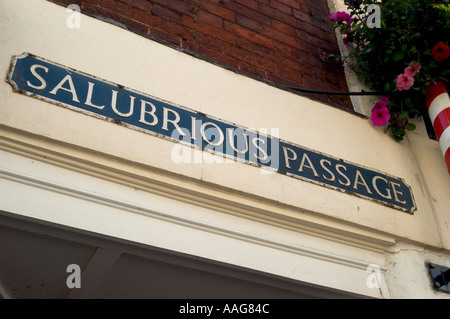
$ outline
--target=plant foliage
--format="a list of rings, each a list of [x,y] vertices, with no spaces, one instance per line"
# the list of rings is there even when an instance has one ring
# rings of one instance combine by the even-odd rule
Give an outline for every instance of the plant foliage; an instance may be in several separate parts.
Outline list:
[[[343,36],[344,44],[351,46],[350,55],[340,58],[349,64],[363,82],[376,92],[384,92],[384,98],[376,104],[372,112],[372,120],[378,119],[373,125],[387,124],[396,140],[402,140],[407,130],[414,130],[415,126],[407,119],[428,115],[425,103],[425,93],[428,86],[437,81],[445,82],[448,88],[450,69],[449,59],[450,51],[450,0],[388,0],[384,1],[364,0],[346,0],[347,11],[332,13],[329,17],[334,26]],[[323,54],[321,58],[325,61],[335,61],[336,57]],[[376,112],[383,112],[384,117]]]

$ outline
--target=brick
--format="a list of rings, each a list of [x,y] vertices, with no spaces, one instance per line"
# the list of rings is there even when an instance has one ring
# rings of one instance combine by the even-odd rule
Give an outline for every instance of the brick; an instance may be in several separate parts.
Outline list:
[[[193,38],[196,43],[199,47],[207,47],[209,50],[218,52],[223,53],[224,42],[220,40],[219,40],[215,37],[196,32],[196,33],[193,34]]]
[[[133,7],[142,10],[146,12],[151,12],[152,6],[152,5],[151,1],[147,0],[121,0],[128,3],[129,3],[131,7]]]
[[[291,7],[294,8],[298,9],[300,6],[300,2],[297,0],[277,0],[279,1],[286,5]],[[320,0],[316,0],[312,1],[309,1],[309,3],[313,2],[322,1]]]
[[[278,42],[274,42],[275,47],[274,50],[276,52],[280,55],[284,56],[287,58],[298,60],[299,54],[304,51],[302,51],[290,46],[285,45],[284,43]]]
[[[102,7],[99,7],[95,5],[89,3],[83,2],[82,5],[82,12],[83,12],[91,14],[120,22],[123,18],[119,15]]]
[[[131,11],[131,17],[132,19],[147,25],[153,25],[155,24],[155,20],[159,18],[152,15],[152,14],[143,10],[135,8],[132,8]]]
[[[311,47],[319,48],[322,50],[320,51],[325,51],[329,52],[336,48],[337,43],[334,40],[333,42],[325,41],[310,34],[306,33],[302,33],[298,35],[300,36],[298,37],[302,37],[303,40],[311,45]]]
[[[273,8],[269,5],[260,3],[259,8],[259,12],[260,12],[271,19],[271,21],[274,19],[281,21],[289,25],[294,26],[296,25],[296,18],[291,15],[285,13],[277,10]]]
[[[271,25],[271,22],[272,18],[263,14],[258,10],[250,9],[240,4],[229,1],[224,3],[224,7],[228,8],[234,12],[251,19],[266,25]]]
[[[284,56],[280,54],[278,54],[274,60],[276,61],[278,65],[283,65],[290,68],[291,69],[299,71],[303,71],[305,69],[305,65],[303,65],[297,60],[287,57]],[[312,71],[308,71],[308,73],[310,72]]]
[[[327,72],[325,68],[314,68],[312,74],[314,78],[319,80],[322,81],[327,81]]]
[[[186,15],[195,16],[196,13],[198,9],[198,5],[196,0],[191,0],[187,1],[183,0],[150,0],[154,3],[157,4],[162,7],[169,9],[179,14]]]
[[[320,29],[310,24],[304,23],[302,26],[302,31],[306,32],[315,37],[317,37],[323,40],[330,40],[331,37],[330,34],[324,32]]]
[[[230,21],[235,21],[235,12],[209,1],[202,1],[199,6],[200,10],[203,10],[216,15]]]
[[[157,16],[179,23],[181,23],[181,15],[167,8],[160,5],[153,5],[152,9],[152,13]]]
[[[150,35],[162,40],[164,40],[173,44],[177,45],[181,45],[182,40],[181,39],[181,38],[170,33],[168,33],[162,30],[160,30],[156,28],[151,28],[149,33]]]
[[[209,12],[201,10],[200,12],[199,10],[196,16],[199,20],[200,20],[211,25],[214,25],[221,28],[223,27],[223,18]]]
[[[263,24],[259,22],[241,15],[237,13],[236,18],[236,24],[237,24],[246,28],[253,30],[257,32],[261,32],[263,27]]]
[[[106,19],[113,21],[116,21],[122,25],[124,25],[131,30],[143,34],[147,34],[149,29],[147,25],[136,21],[130,18],[119,15],[104,8],[98,7],[89,3],[82,2],[82,11],[89,14]]]
[[[310,48],[305,44],[301,36],[291,36],[287,34],[277,30],[270,28],[264,27],[262,31],[263,34],[277,42],[280,42],[300,50],[306,51]]]
[[[280,86],[285,86],[287,90],[287,87],[298,87],[303,86],[302,81],[301,79],[296,79],[296,81],[294,81],[281,77],[280,76],[276,74],[268,73],[267,76],[267,80],[268,80],[274,83],[275,85]]]
[[[316,10],[316,14],[328,12],[329,10],[327,2],[327,0],[317,0],[313,1],[308,1],[307,3],[315,12]]]
[[[310,16],[312,15],[312,11],[309,5],[307,4],[300,3],[299,6],[298,11]],[[294,13],[294,10],[298,10],[296,9],[293,10]]]
[[[264,70],[253,66],[248,64],[249,63],[243,62],[242,61],[238,63],[238,69],[246,73],[263,79],[267,79],[268,72]]]
[[[273,0],[270,2],[270,6],[276,10],[290,15],[292,14],[292,7],[289,6],[277,0]]]
[[[301,71],[297,70],[294,70],[284,65],[277,65],[278,76],[282,78],[290,80],[296,83],[303,83],[303,79],[304,77]]]
[[[174,35],[181,38],[183,40],[193,40],[193,31],[173,22],[159,18],[158,22],[152,25],[154,27],[160,30],[164,30],[166,32]]]
[[[98,4],[99,0],[77,0],[77,5],[78,4],[79,4],[81,8],[85,7],[89,7],[89,5],[98,6]],[[72,2],[69,0],[64,0],[64,2]],[[81,2],[81,6],[79,3],[78,2]]]
[[[353,110],[353,106],[350,97],[346,96],[334,96],[330,98],[330,100],[339,106],[341,106],[347,109],[352,110]]]
[[[294,17],[302,21],[310,24],[315,26],[320,29],[325,31],[329,31],[331,26],[332,26],[330,21],[326,15],[325,15],[320,18],[320,17],[315,15],[306,13],[302,11],[293,9],[293,13]]]
[[[253,10],[258,10],[258,2],[254,0],[234,0],[237,4],[242,5],[249,8]]]
[[[239,38],[236,38],[236,46],[252,53],[259,56],[265,56],[269,58],[275,59],[276,54],[276,50],[268,48],[264,46],[262,46],[249,40],[241,37],[237,37]]]
[[[114,10],[115,6],[115,0],[97,0],[97,3],[95,4],[96,6],[112,11],[110,10]]]
[[[149,29],[148,25],[141,23],[138,22],[131,19],[125,20],[126,19],[122,19],[121,23],[127,26],[129,30],[130,30],[137,33],[144,34],[142,35],[148,34],[149,30]]]
[[[82,5],[82,0],[55,0],[51,2],[54,2],[58,4],[63,5],[65,7],[69,6],[71,4],[75,4],[81,7]]]
[[[218,62],[219,64],[223,64],[230,67],[238,69],[240,60],[232,57],[226,54],[215,51],[209,50],[208,48],[202,47],[200,47],[198,53],[199,53],[208,58]]]
[[[317,54],[311,53],[313,52],[307,53],[303,52],[299,52],[299,62],[302,64],[311,66],[313,68],[324,68],[324,63],[319,57],[320,53],[319,52],[321,51],[317,51]]]
[[[227,23],[227,21],[224,21],[224,25],[225,29],[237,35],[237,36],[245,38],[253,42],[258,44],[269,48],[273,48],[274,46],[272,39],[260,34],[249,30],[241,26],[231,23]]]
[[[304,84],[309,88],[311,88],[323,91],[338,91],[335,86],[330,85],[329,83],[325,81],[321,81],[313,77],[307,76],[305,77],[304,78]]]
[[[109,0],[99,0],[98,5],[100,7],[107,9],[107,10],[115,12],[115,13],[126,17],[130,14],[131,9],[129,5],[125,3],[119,1]]]
[[[224,46],[224,53],[241,61],[244,61],[249,64],[260,69],[268,71],[273,73],[276,72],[276,64],[271,60],[267,58],[257,56],[251,52],[236,47],[230,46]]]
[[[324,80],[332,86],[336,85],[336,84],[340,83],[340,81],[339,77],[337,73],[328,72],[324,72],[325,74],[325,78]]]
[[[272,22],[273,28],[288,35],[293,36],[297,36],[296,28],[295,28],[284,23],[276,20],[273,20]]]
[[[265,58],[251,58],[249,59],[245,59],[246,62],[254,66],[263,70],[265,70],[272,73],[276,72],[276,65],[272,60]]]
[[[182,24],[187,27],[200,32],[204,34],[216,37],[221,40],[231,44],[235,44],[236,40],[236,35],[231,32],[208,24],[199,20],[195,20],[191,17],[187,16],[182,16]]]

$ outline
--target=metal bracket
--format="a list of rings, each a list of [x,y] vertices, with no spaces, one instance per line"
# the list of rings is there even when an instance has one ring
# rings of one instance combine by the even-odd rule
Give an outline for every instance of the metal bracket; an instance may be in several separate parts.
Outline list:
[[[444,292],[450,293],[450,268],[448,267],[438,265],[431,263],[427,263],[427,265],[432,284],[434,288],[435,289]]]

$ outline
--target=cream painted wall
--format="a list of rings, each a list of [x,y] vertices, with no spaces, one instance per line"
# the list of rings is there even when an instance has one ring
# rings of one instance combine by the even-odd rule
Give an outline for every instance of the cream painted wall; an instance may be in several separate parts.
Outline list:
[[[293,278],[377,297],[390,297],[388,286],[397,286],[398,277],[392,277],[390,282],[384,281],[388,263],[383,252],[398,241],[413,242],[420,247],[443,252],[443,260],[449,261],[450,180],[437,143],[415,132],[402,143],[395,142],[380,128],[373,127],[368,120],[297,95],[276,89],[144,38],[110,24],[81,15],[81,28],[69,29],[65,23],[69,15],[63,7],[41,0],[0,1],[0,73],[6,76],[12,56],[27,52],[87,73],[245,127],[279,131],[279,137],[287,141],[403,178],[411,186],[418,210],[412,215],[363,199],[278,174],[261,174],[260,169],[243,163],[218,163],[176,164],[171,159],[174,143],[16,93],[6,81],[0,85],[0,123],[3,153],[0,159],[3,171],[1,209],[151,244],[274,273]],[[184,195],[180,189],[197,196],[190,209],[184,211],[183,223],[178,224],[180,210],[163,210],[169,200]],[[372,263],[379,264],[383,272],[381,289],[368,289],[366,266]],[[138,207],[166,216],[158,237],[151,235],[145,228],[154,229],[154,215],[136,214]],[[75,199],[64,194],[59,203],[51,192],[60,188],[80,190],[83,196]],[[142,192],[137,209],[124,199],[125,194],[134,194],[129,186],[133,184]],[[85,217],[79,218],[79,211],[59,209],[71,202],[77,205],[86,205]],[[203,238],[199,247],[168,234]],[[222,199],[223,213],[201,199]],[[100,205],[83,197],[97,194],[102,198],[101,209],[93,209],[90,205]],[[242,237],[254,254],[235,253],[241,243]],[[421,287],[424,296],[436,297],[429,287]],[[317,272],[331,269],[331,276],[320,279]],[[41,212],[38,207],[50,207],[45,198],[53,200],[54,208]],[[155,194],[160,194],[153,208],[146,203]],[[304,250],[308,251],[304,266],[297,266]],[[20,198],[20,190],[35,197]],[[165,184],[174,194],[159,190]],[[197,207],[207,205],[209,210],[198,211]],[[412,268],[413,273],[423,274],[422,269]],[[107,209],[110,202],[122,204]],[[200,219],[203,227],[193,227]],[[60,166],[70,169],[59,172]],[[265,236],[272,236],[268,245]],[[269,260],[267,255],[278,256]],[[338,278],[340,273],[349,275]],[[23,182],[31,178],[33,183]],[[180,198],[185,204],[188,198]]]

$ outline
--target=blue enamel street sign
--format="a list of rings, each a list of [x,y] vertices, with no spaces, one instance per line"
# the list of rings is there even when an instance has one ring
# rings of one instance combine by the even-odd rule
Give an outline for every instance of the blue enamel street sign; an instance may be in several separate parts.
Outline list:
[[[402,179],[337,158],[332,157],[279,139],[259,131],[241,127],[131,89],[83,73],[30,54],[23,54],[12,58],[10,71],[6,79],[13,87],[14,91],[53,103],[77,111],[126,126],[134,129],[217,154],[235,160],[258,166],[285,175],[374,201],[378,203],[410,213],[416,209],[411,189]]]

